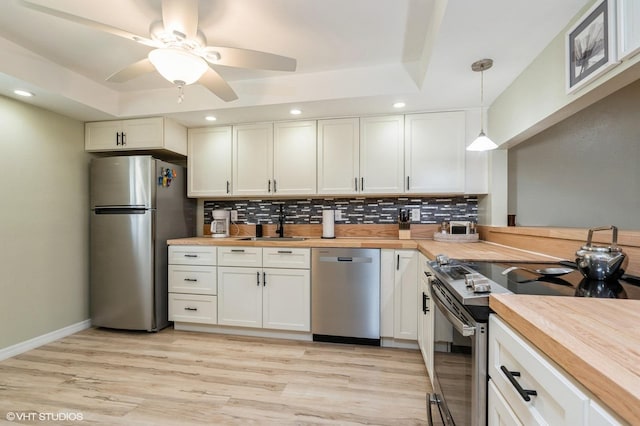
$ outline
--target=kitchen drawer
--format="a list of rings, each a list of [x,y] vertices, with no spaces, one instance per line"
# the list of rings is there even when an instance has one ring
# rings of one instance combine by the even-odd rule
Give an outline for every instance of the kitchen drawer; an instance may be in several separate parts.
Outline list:
[[[576,425],[585,424],[590,402],[588,396],[572,383],[568,376],[527,341],[495,315],[491,315],[489,325],[489,376],[521,422],[528,425],[546,424],[553,425]],[[524,389],[537,391],[537,396],[531,396],[528,402],[520,395],[501,368],[503,365],[509,372],[518,372],[520,376],[514,375],[514,379]]]
[[[208,294],[214,296],[217,292],[217,272],[215,266],[183,265],[168,265],[168,286],[169,292],[176,293]]]
[[[279,268],[310,269],[310,249],[306,248],[284,248],[268,247],[263,249],[263,267]]]
[[[488,401],[488,420],[487,424],[490,425],[505,426],[510,425],[522,426],[522,424],[495,386],[492,380],[488,380],[488,393],[487,397]]]
[[[262,267],[262,248],[254,247],[218,247],[218,265],[223,266],[254,267]]]
[[[210,324],[217,324],[217,296],[203,295],[196,295],[169,293],[169,320],[176,322],[184,322]]]
[[[171,264],[196,265],[216,265],[216,247],[210,246],[192,246],[170,245],[168,249],[168,263]]]

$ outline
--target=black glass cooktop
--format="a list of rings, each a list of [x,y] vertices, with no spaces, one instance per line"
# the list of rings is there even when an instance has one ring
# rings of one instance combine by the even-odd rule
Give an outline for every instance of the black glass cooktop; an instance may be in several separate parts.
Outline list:
[[[466,265],[516,294],[548,295],[557,296],[590,297],[632,299],[640,300],[640,279],[626,276],[619,279],[602,281],[586,279],[571,262],[549,263],[487,262],[479,262],[465,262]],[[506,269],[514,266],[526,268],[531,270],[548,268],[569,267],[574,268],[572,272],[558,276],[544,276],[521,269],[512,270],[505,275],[503,273]],[[457,271],[449,271],[454,275]],[[460,273],[464,274],[461,267]]]

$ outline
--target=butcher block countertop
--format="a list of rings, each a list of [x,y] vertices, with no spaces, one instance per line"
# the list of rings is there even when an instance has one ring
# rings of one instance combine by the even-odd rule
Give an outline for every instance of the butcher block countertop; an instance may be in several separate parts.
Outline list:
[[[576,298],[524,295],[490,295],[490,307],[511,326],[560,366],[613,411],[631,424],[640,425],[640,300]]]
[[[247,241],[235,237],[223,238],[201,237],[194,237],[190,238],[174,239],[168,241],[168,245],[198,245],[231,246],[276,247],[299,247],[303,248],[318,247],[374,248],[389,249],[417,249],[427,257],[434,260],[437,254],[444,254],[451,258],[467,260],[521,261],[541,262],[539,261],[555,261],[560,259],[554,257],[482,241],[470,243],[439,242],[425,239],[415,239],[403,240],[391,238],[337,238],[333,239],[309,238],[299,241],[284,240],[280,242],[277,238],[267,241]]]

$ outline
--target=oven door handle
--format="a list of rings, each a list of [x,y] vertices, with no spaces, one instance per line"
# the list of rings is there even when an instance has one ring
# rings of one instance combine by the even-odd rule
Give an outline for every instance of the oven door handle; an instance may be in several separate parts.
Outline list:
[[[447,308],[439,298],[437,294],[434,294],[433,300],[440,310],[454,327],[461,335],[466,337],[474,335],[477,328],[464,322],[460,319]]]

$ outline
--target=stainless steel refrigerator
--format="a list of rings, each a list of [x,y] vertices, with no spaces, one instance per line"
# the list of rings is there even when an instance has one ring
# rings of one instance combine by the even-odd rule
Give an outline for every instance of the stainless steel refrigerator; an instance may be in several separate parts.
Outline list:
[[[157,331],[168,325],[167,263],[167,239],[195,236],[196,210],[195,201],[186,198],[186,170],[176,165],[155,159],[150,156],[119,156],[92,159],[90,177],[91,199],[90,244],[90,292],[92,325],[117,329]]]

